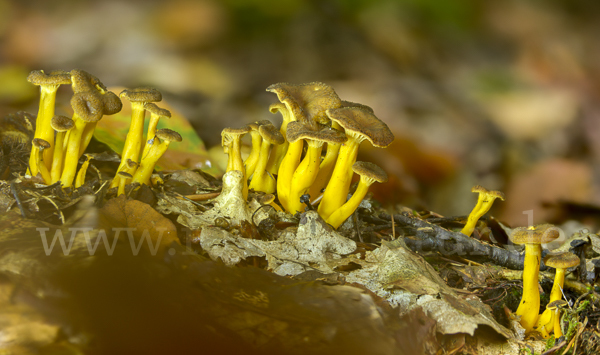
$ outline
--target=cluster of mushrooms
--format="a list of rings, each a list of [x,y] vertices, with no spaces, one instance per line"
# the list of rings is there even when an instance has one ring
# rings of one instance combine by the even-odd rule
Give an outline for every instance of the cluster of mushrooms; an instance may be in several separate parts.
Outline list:
[[[111,187],[118,187],[118,194],[122,194],[126,185],[130,183],[148,184],[156,163],[172,141],[181,141],[181,135],[169,129],[157,129],[158,121],[162,118],[170,118],[170,111],[157,107],[153,102],[161,101],[162,95],[154,88],[138,88],[121,92],[119,96],[108,90],[98,78],[82,70],[75,69],[70,71],[54,71],[49,73],[39,70],[31,72],[26,80],[40,87],[40,101],[29,164],[28,173],[32,176],[40,175],[47,185],[59,183],[65,188],[72,187],[78,188],[84,184],[87,170],[92,156],[87,154],[79,167],[79,162],[91,140],[98,121],[105,115],[112,115],[121,111],[122,103],[119,97],[128,99],[132,106],[132,118],[117,174],[112,181]],[[73,95],[70,101],[73,112],[72,118],[55,114],[55,104],[57,91],[60,86],[71,84]],[[150,112],[151,117],[146,138],[144,141],[144,124],[146,111]]]
[[[560,234],[557,228],[549,223],[532,226],[515,228],[509,236],[512,243],[525,246],[525,255],[523,277],[523,292],[521,301],[515,313],[520,317],[520,323],[526,333],[537,332],[547,339],[553,332],[556,339],[563,335],[560,319],[560,308],[567,303],[563,299],[563,288],[566,269],[579,265],[580,259],[574,254],[569,252],[549,253],[543,260],[545,265],[556,270],[555,277],[548,304],[544,312],[539,315],[540,305],[540,299],[538,279],[542,253],[542,244],[547,244],[558,238]],[[472,234],[479,219],[489,211],[496,199],[505,200],[505,196],[502,192],[494,190],[488,190],[481,186],[477,185],[472,188],[472,192],[478,193],[478,200],[476,205],[468,216],[467,222],[461,232],[468,236]]]
[[[376,147],[384,148],[391,144],[394,137],[387,125],[375,116],[371,108],[364,105],[341,100],[330,85],[319,82],[304,84],[277,83],[268,87],[268,91],[276,94],[280,102],[270,105],[270,113],[280,113],[283,119],[279,130],[268,120],[257,121],[239,128],[227,128],[222,131],[222,143],[224,151],[228,154],[227,172],[237,170],[243,172],[243,192],[246,199],[249,189],[277,195],[279,204],[270,202],[274,208],[294,214],[318,204],[318,214],[331,226],[337,228],[356,210],[372,183],[388,181],[386,173],[373,163],[356,161],[359,145],[366,140]],[[252,150],[246,159],[242,160],[240,139],[246,134],[250,134],[252,139]],[[354,172],[361,177],[355,192],[347,199]]]

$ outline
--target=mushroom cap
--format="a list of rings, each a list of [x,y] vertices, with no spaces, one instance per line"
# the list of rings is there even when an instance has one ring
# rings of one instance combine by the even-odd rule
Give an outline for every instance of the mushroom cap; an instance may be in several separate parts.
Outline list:
[[[282,110],[287,110],[287,108],[285,104],[281,102],[276,102],[278,103],[274,103],[269,106],[269,111],[274,114]]]
[[[263,194],[256,197],[257,202],[258,202],[262,205],[267,205],[271,203],[275,200],[275,195],[273,194]]]
[[[133,168],[138,166],[139,164],[131,159],[127,159],[126,164],[128,168]]]
[[[258,131],[264,140],[271,144],[283,144],[285,141],[285,139],[278,129],[268,120],[268,124],[264,124],[258,127]]]
[[[50,143],[47,141],[43,139],[39,138],[35,138],[32,140],[32,144],[37,148],[40,150],[46,149],[51,147]]]
[[[299,84],[279,83],[269,86],[266,90],[277,94],[278,98],[282,103],[286,104],[295,120],[303,122],[306,125],[314,128],[317,123],[324,124],[329,124],[330,121],[326,114],[326,110],[341,107],[343,103],[331,86],[321,82],[311,82],[313,83]]]
[[[164,140],[171,142],[181,142],[182,138],[180,134],[170,129],[164,128],[165,129],[160,129],[156,131],[156,135],[161,141]]]
[[[389,146],[395,138],[387,125],[372,113],[364,109],[356,107],[342,107],[334,109],[328,109],[327,114],[330,118],[344,128],[347,135],[358,135],[370,141],[373,146],[381,148]]]
[[[267,125],[272,125],[272,122],[268,120],[260,120],[247,124],[249,125],[246,125],[250,127],[252,131],[258,131],[260,126]]]
[[[568,252],[564,252],[556,254],[550,254],[545,257],[544,260],[545,265],[549,267],[565,269],[579,265],[580,261],[579,257],[572,253]]]
[[[73,92],[90,91],[98,91],[103,94],[105,93],[107,89],[105,85],[95,76],[83,70],[79,69],[73,69],[70,73],[70,79],[72,83]]]
[[[510,240],[515,244],[543,244],[548,243],[558,238],[560,234],[553,224],[541,224],[533,226],[525,227],[519,227],[515,228],[509,236]]]
[[[112,115],[117,113],[121,111],[122,107],[122,103],[118,96],[113,92],[107,91],[102,95],[102,99],[104,103],[103,115]]]
[[[368,111],[372,113],[374,113],[374,110],[369,106],[362,104],[344,100],[342,100],[342,107],[355,107],[363,109]]]
[[[55,115],[51,120],[51,125],[54,130],[58,132],[64,132],[69,130],[73,128],[74,126],[74,122],[71,118],[64,116],[59,115]]]
[[[75,92],[71,99],[71,105],[75,113],[83,120],[87,122],[95,122],[99,121],[102,117],[104,110],[104,103],[101,98],[99,93],[92,91]]]
[[[342,132],[326,127],[316,131],[310,129],[300,122],[295,121],[288,124],[286,131],[287,138],[290,143],[292,143],[300,139],[304,139],[323,142],[324,143],[335,143],[340,144],[347,141],[346,135]]]
[[[137,88],[131,89],[126,89],[122,91],[119,95],[122,99],[123,97],[127,99],[132,102],[157,102],[162,100],[162,95],[157,89],[149,87],[141,87]]]
[[[35,85],[56,85],[71,84],[71,78],[68,72],[60,70],[49,72],[51,73],[47,74],[42,70],[33,70],[28,76],[26,80]]]
[[[386,172],[374,163],[358,161],[353,164],[352,168],[354,172],[362,177],[365,177],[371,180],[381,183],[388,181],[388,176]]]
[[[492,197],[501,199],[503,202],[505,199],[505,195],[501,191],[493,190],[488,190],[480,185],[476,185],[472,187],[471,192],[476,193],[483,193],[487,195]]]
[[[249,125],[245,125],[240,128],[233,128],[229,127],[222,130],[221,134],[222,138],[222,146],[226,146],[230,144],[234,138],[238,138],[250,132],[251,130],[250,126]]]
[[[159,116],[162,118],[171,118],[171,113],[168,109],[161,108],[154,103],[153,102],[149,102],[144,105],[145,110],[149,112],[154,115]]]

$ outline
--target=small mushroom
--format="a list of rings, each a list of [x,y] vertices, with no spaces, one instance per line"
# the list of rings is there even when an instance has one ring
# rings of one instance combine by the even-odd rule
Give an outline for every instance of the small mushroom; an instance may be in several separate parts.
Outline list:
[[[65,137],[66,133],[74,127],[74,122],[71,118],[64,116],[57,115],[52,118],[51,123],[52,128],[57,132],[55,140],[55,148],[53,154],[53,160],[51,170],[51,182],[54,183],[59,181],[62,172],[64,159],[64,155]]]
[[[260,156],[261,152],[262,137],[259,131],[259,127],[263,125],[272,125],[271,121],[265,120],[260,120],[262,121],[257,121],[248,125],[251,129],[250,133],[252,142],[252,146],[250,154],[244,162],[245,169],[247,178],[253,174]],[[267,150],[267,156],[269,153]]]
[[[564,286],[564,281],[566,269],[577,266],[579,265],[580,259],[576,255],[569,252],[561,252],[563,253],[549,254],[544,258],[545,265],[556,269],[554,281],[550,296],[549,302],[557,301],[563,298],[562,290]],[[555,322],[555,316],[560,316],[560,314],[552,311],[547,307],[545,311],[540,315],[535,328],[546,338],[547,338],[546,334],[549,334],[553,330]]]
[[[123,90],[118,97],[125,98],[130,101],[132,110],[131,122],[128,133],[126,137],[123,150],[121,156],[121,162],[117,170],[121,171],[129,159],[137,162],[142,151],[143,134],[145,118],[145,104],[151,102],[157,102],[162,100],[162,96],[160,92],[153,88],[142,87],[129,90]],[[110,187],[117,187],[120,180],[116,176]]]
[[[103,115],[113,115],[121,111],[122,107],[122,103],[117,95],[110,91],[100,91],[101,96],[104,104]],[[82,135],[82,142],[80,147],[80,151],[79,155],[82,156],[92,139],[95,129],[97,125],[97,122],[89,122],[86,126]]]
[[[36,166],[38,166],[38,170],[42,177],[44,181],[47,185],[51,184],[51,177],[49,172],[43,160],[43,151],[50,148],[50,144],[46,141],[40,138],[34,138],[32,142],[32,154],[35,154],[35,158]]]
[[[538,316],[540,304],[539,289],[538,285],[539,269],[541,258],[541,244],[548,243],[558,238],[560,234],[554,226],[549,224],[543,224],[532,226],[515,228],[509,236],[510,240],[515,244],[525,244],[525,254],[523,276],[523,292],[521,301],[516,312],[516,314],[521,316],[520,323],[527,333],[531,332],[536,324]]]
[[[145,145],[143,150],[142,157],[146,154],[151,145],[150,140],[154,139],[157,128],[158,123],[160,119],[171,119],[171,112],[166,109],[158,107],[155,103],[148,103],[143,106],[150,114],[150,119],[147,132],[147,141]]]
[[[392,142],[394,137],[388,126],[371,112],[366,109],[358,107],[343,107],[336,109],[331,109],[327,110],[327,114],[332,121],[336,122],[343,128],[348,139],[341,147],[338,156],[333,172],[319,205],[318,211],[322,218],[326,219],[334,212],[346,202],[347,196],[353,173],[352,166],[356,160],[359,146],[364,140],[368,140],[374,147],[383,148],[389,146]]]
[[[258,132],[261,137],[261,144],[257,163],[249,187],[250,188],[256,191],[261,191],[270,194],[274,193],[276,189],[276,183],[274,178],[266,169],[267,163],[269,159],[269,153],[271,145],[278,145],[283,143],[284,139],[283,137],[274,125],[269,122],[269,124],[263,124],[258,127]]]
[[[92,160],[92,156],[88,154],[85,154],[85,159],[77,174],[75,181],[75,188],[79,188],[80,187],[84,184],[87,171],[87,170],[89,166],[89,162]]]
[[[125,187],[128,181],[132,179],[135,171],[139,164],[135,162],[130,159],[128,159],[126,164],[123,170],[118,173],[119,178],[119,182],[117,196],[118,196],[125,193]]]
[[[181,142],[182,138],[180,134],[170,129],[161,129],[156,131],[156,137],[161,141],[159,142],[155,139],[146,156],[144,156],[138,168],[133,176],[132,181],[133,183],[148,184],[156,163],[167,149],[171,142]]]
[[[289,194],[287,206],[287,210],[291,213],[301,212],[303,203],[300,201],[300,197],[305,194],[313,183],[318,173],[321,160],[321,154],[323,143],[333,143],[340,144],[345,143],[347,139],[344,133],[339,131],[326,128],[316,131],[309,130],[304,125],[299,122],[291,122],[288,126],[287,137],[288,135],[288,141],[292,144],[299,140],[304,140],[307,144],[307,150],[305,156],[294,171],[291,181],[281,181],[288,184]],[[281,175],[278,179],[282,179]]]
[[[388,177],[384,170],[372,163],[366,162],[357,162],[353,164],[353,171],[360,176],[360,179],[356,190],[350,199],[336,211],[329,216],[326,222],[336,229],[349,217],[352,215],[363,199],[368,191],[370,185],[376,182],[382,183],[387,182]]]
[[[246,200],[248,194],[247,175],[246,177],[243,161],[241,155],[241,137],[250,132],[251,128],[247,125],[240,128],[225,128],[222,132],[222,144],[228,155],[228,164],[226,172],[237,170],[242,172],[244,176],[243,183],[243,195]]]
[[[44,159],[47,169],[51,169],[51,165],[53,156],[53,152],[54,132],[51,126],[51,120],[54,115],[55,105],[56,93],[60,85],[71,84],[71,79],[69,73],[65,71],[53,71],[47,74],[42,70],[35,70],[28,75],[27,80],[32,84],[40,86],[40,100],[38,114],[36,121],[36,126],[34,138],[39,138],[44,140],[50,144],[50,148],[46,149],[44,155]],[[36,156],[32,154],[29,161],[32,176],[37,175],[37,167],[35,164]]]
[[[91,91],[79,92],[74,94],[71,100],[71,105],[74,111],[73,117],[74,125],[70,132],[65,154],[65,158],[63,170],[60,179],[62,183],[63,187],[70,187],[73,183],[75,177],[78,161],[83,132],[88,123],[94,123],[100,120],[103,114],[104,106],[100,96],[97,92]]]
[[[468,236],[472,234],[479,219],[488,212],[492,205],[495,199],[497,198],[503,201],[505,200],[504,194],[502,192],[494,190],[488,190],[479,185],[477,185],[472,188],[471,192],[475,192],[479,193],[478,200],[476,205],[469,215],[467,222],[461,232],[462,233]]]

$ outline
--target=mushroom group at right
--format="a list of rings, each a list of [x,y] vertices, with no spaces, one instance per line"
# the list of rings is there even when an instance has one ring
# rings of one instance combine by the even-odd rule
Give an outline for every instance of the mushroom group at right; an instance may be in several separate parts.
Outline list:
[[[525,245],[525,252],[523,276],[523,291],[521,301],[515,313],[520,316],[520,324],[524,328],[526,333],[533,331],[538,319],[540,304],[540,299],[538,279],[542,253],[542,244],[549,243],[558,238],[560,234],[556,227],[550,224],[541,224],[527,227],[518,227],[513,230],[509,237],[513,244]]]

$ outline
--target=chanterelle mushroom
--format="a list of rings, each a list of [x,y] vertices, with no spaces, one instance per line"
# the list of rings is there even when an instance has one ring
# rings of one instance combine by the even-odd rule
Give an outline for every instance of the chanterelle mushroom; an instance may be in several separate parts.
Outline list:
[[[267,163],[269,159],[269,150],[272,144],[277,145],[284,143],[284,139],[280,132],[269,122],[267,125],[264,121],[263,124],[258,127],[258,132],[261,137],[261,143],[260,152],[249,188],[271,194],[276,190],[276,183],[273,177],[266,169]]]
[[[127,90],[123,90],[119,96],[127,99],[131,102],[132,112],[132,117],[129,130],[125,140],[124,147],[121,156],[121,162],[118,168],[118,171],[122,170],[128,159],[130,159],[137,162],[142,151],[143,133],[145,117],[145,104],[151,102],[157,102],[162,100],[162,94],[157,90],[153,88],[143,87]],[[118,185],[120,178],[116,176],[110,187],[115,187]]]
[[[525,244],[525,255],[523,275],[523,292],[521,301],[517,310],[516,314],[521,316],[520,322],[526,333],[531,332],[537,321],[540,304],[539,290],[538,283],[539,269],[541,257],[541,244],[548,243],[558,238],[560,234],[554,226],[549,224],[543,224],[534,226],[515,228],[509,236],[510,240],[515,244]]]
[[[87,123],[94,123],[100,120],[103,114],[104,106],[99,93],[92,91],[86,91],[84,92],[78,92],[74,94],[71,100],[71,105],[74,111],[73,119],[75,126],[71,131],[69,135],[69,140],[66,149],[64,166],[60,180],[64,188],[72,185],[76,172],[83,132]]]
[[[353,171],[359,175],[360,175],[360,180],[355,192],[349,200],[337,210],[329,216],[326,222],[337,229],[356,209],[358,207],[368,191],[370,185],[376,182],[382,183],[387,181],[388,177],[384,170],[372,163],[366,162],[355,162],[353,165]]]
[[[157,129],[158,123],[161,119],[171,119],[171,112],[166,109],[158,107],[155,103],[148,103],[143,106],[150,114],[150,119],[149,123],[146,137],[147,141],[145,145],[143,150],[142,157],[146,154],[151,145],[148,141],[153,139],[155,135]]]
[[[327,114],[332,121],[336,122],[345,130],[348,140],[340,149],[333,173],[325,191],[318,210],[322,218],[326,219],[334,212],[345,203],[353,173],[352,166],[356,160],[359,146],[364,140],[368,140],[373,146],[381,148],[389,146],[392,142],[394,137],[388,126],[369,111],[365,109],[357,107],[343,107],[336,109],[331,109],[327,110]]]
[[[222,132],[222,146],[226,149],[229,156],[228,161],[227,172],[234,170],[237,170],[242,172],[244,176],[243,183],[243,192],[244,198],[247,198],[248,194],[247,175],[246,177],[245,169],[241,155],[241,137],[251,131],[250,127],[247,125],[240,128],[225,128]]]
[[[504,194],[502,192],[494,190],[491,191],[486,189],[479,185],[475,185],[471,191],[479,193],[478,200],[476,205],[469,215],[467,222],[465,226],[460,232],[466,235],[470,236],[474,230],[477,222],[483,215],[488,212],[492,205],[495,199],[498,198],[503,201],[505,200]]]
[[[71,79],[69,73],[65,71],[53,71],[47,74],[42,70],[35,70],[28,75],[27,80],[33,84],[40,86],[40,100],[38,114],[36,121],[36,126],[34,138],[41,138],[50,144],[49,148],[44,151],[44,159],[47,169],[50,170],[53,156],[54,136],[54,132],[51,126],[51,120],[54,115],[55,105],[56,93],[60,85],[71,84]],[[29,164],[32,176],[37,175],[37,167],[35,164],[36,157],[33,153],[30,157]]]

